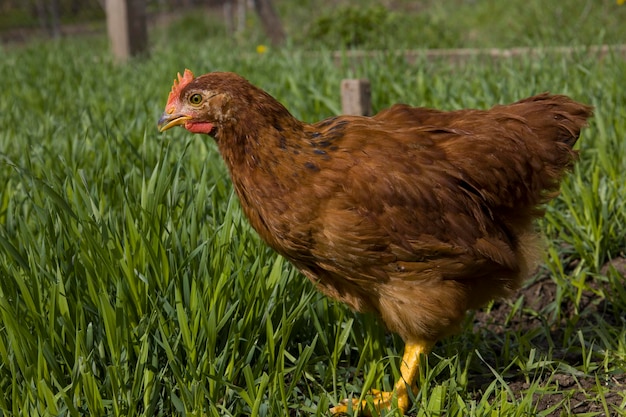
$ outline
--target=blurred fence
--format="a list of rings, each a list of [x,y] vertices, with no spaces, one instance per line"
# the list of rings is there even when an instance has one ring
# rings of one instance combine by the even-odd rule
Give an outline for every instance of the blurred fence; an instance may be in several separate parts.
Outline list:
[[[0,0],[0,41],[7,42],[17,42],[24,41],[34,36],[58,37],[75,33],[94,31],[106,31],[104,24],[105,20],[105,0]],[[228,0],[145,0],[147,12],[151,15],[177,10],[201,6],[221,6]]]

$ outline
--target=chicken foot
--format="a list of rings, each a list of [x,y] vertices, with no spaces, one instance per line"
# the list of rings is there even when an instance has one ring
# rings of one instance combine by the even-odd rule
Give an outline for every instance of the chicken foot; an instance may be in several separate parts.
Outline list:
[[[408,410],[410,402],[408,387],[410,387],[415,396],[419,390],[416,385],[417,373],[419,369],[420,357],[421,354],[427,355],[432,347],[433,343],[425,341],[408,341],[406,343],[400,369],[401,373],[401,377],[396,383],[393,391],[389,392],[374,390],[369,394],[373,396],[373,405],[377,412],[391,409],[395,404],[393,399],[397,399],[397,409],[403,414]],[[370,416],[371,412],[367,401],[356,399],[343,399],[340,404],[330,409],[331,415],[338,415],[347,414],[349,409],[355,410],[356,415]]]

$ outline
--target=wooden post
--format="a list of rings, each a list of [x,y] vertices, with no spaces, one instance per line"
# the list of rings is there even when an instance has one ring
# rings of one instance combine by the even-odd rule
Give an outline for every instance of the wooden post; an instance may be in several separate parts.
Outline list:
[[[341,83],[342,109],[342,113],[348,115],[372,116],[370,82],[366,79],[344,79]]]
[[[147,48],[147,28],[145,0],[106,0],[106,5],[107,27],[113,53],[116,59],[121,62],[128,60],[131,57],[144,53]]]

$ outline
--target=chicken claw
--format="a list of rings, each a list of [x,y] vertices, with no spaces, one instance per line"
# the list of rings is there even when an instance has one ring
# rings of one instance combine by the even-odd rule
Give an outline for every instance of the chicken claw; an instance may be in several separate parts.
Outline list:
[[[402,415],[408,410],[410,402],[409,394],[407,388],[410,387],[414,395],[418,394],[418,389],[416,385],[417,373],[419,371],[420,355],[427,355],[432,347],[433,343],[426,341],[410,341],[406,343],[401,365],[401,377],[396,383],[392,392],[373,390],[367,394],[375,398],[372,399],[373,406],[376,411],[375,415],[379,414],[381,410],[389,410],[395,407]],[[332,416],[349,414],[349,410],[353,410],[355,415],[368,416],[372,416],[371,403],[365,400],[353,399],[344,399],[336,406],[329,409]]]
[[[330,413],[334,416],[349,415],[349,410],[353,411],[355,415],[366,416],[379,415],[382,410],[390,410],[394,408],[400,410],[403,414],[408,408],[408,394],[404,397],[399,397],[393,392],[373,390],[367,394],[367,397],[373,397],[370,401],[366,400],[361,401],[358,399],[343,399],[340,404],[330,409]],[[376,414],[372,414],[371,406],[376,410]],[[397,403],[394,399],[394,396],[397,400]]]

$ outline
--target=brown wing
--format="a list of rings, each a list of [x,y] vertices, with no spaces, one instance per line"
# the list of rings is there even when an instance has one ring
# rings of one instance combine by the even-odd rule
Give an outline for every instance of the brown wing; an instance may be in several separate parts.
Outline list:
[[[372,118],[338,118],[311,127],[327,147],[330,137],[333,144],[324,159],[319,162],[320,170],[311,189],[323,190],[318,196],[320,203],[312,229],[310,251],[318,269],[310,275],[326,270],[334,279],[343,278],[362,285],[388,279],[392,275],[410,279],[463,279],[476,278],[519,269],[518,240],[529,229],[538,204],[546,200],[546,193],[555,191],[563,171],[572,164],[573,154],[568,143],[573,143],[590,109],[580,105],[567,113],[559,103],[560,98],[549,100],[550,95],[512,105],[496,107],[490,111],[461,111],[449,113],[397,106]]]
[[[459,278],[472,273],[468,268],[457,268],[456,263],[464,256],[472,257],[475,273],[484,268],[483,262],[495,262],[515,269],[515,258],[510,248],[513,244],[501,228],[493,224],[493,214],[482,196],[463,179],[463,173],[451,164],[441,144],[455,134],[434,132],[428,129],[402,129],[394,131],[375,129],[368,125],[358,126],[354,122],[321,169],[316,179],[324,193],[318,196],[319,206],[313,226],[311,252],[320,268],[356,281],[387,280],[390,272],[422,271],[422,277]],[[449,260],[450,268],[432,269],[434,260]],[[408,274],[407,279],[419,278]],[[361,138],[368,138],[364,144]]]

